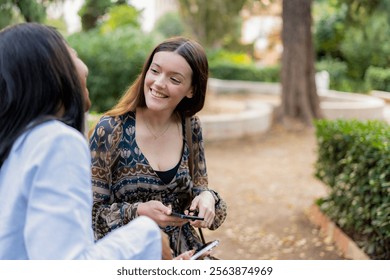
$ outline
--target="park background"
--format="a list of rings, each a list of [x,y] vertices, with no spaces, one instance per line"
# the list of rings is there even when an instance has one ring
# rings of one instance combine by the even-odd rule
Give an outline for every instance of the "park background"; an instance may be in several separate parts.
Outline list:
[[[388,107],[386,103],[390,89],[390,2],[385,0],[372,1],[356,0],[230,0],[169,0],[164,1],[86,0],[65,1],[57,0],[2,0],[0,7],[0,27],[24,21],[35,21],[57,26],[89,68],[88,88],[93,105],[90,114],[90,127],[101,113],[113,106],[138,74],[147,55],[156,43],[167,37],[182,35],[197,39],[206,49],[210,65],[211,86],[219,81],[230,86],[230,81],[276,85],[276,95],[237,86],[233,92],[210,87],[205,112],[215,116],[229,112],[237,119],[237,108],[246,108],[246,104],[259,101],[272,106],[265,130],[240,135],[230,131],[219,133],[229,139],[209,140],[205,134],[210,184],[225,197],[229,205],[229,217],[221,229],[205,234],[209,238],[220,238],[222,246],[215,252],[225,259],[340,259],[359,258],[390,259],[390,230],[389,171],[386,171],[389,157],[388,131],[387,118]],[[326,114],[323,105],[323,91],[332,91],[347,97],[347,101],[339,98],[345,112],[351,109],[357,114],[350,116],[336,111]],[[375,110],[376,116],[364,115],[371,98],[355,103],[351,93],[357,97],[365,96],[372,98],[374,94],[383,102]],[[319,206],[332,220],[326,225],[311,221],[313,205]],[[342,246],[325,228],[340,227],[352,239]],[[354,158],[358,146],[360,152],[367,150],[374,151],[366,157]],[[323,80],[316,79],[316,73],[328,73]],[[359,251],[354,253],[348,251],[351,246]],[[259,123],[251,123],[252,128],[263,124]],[[225,107],[214,104],[231,104]]]

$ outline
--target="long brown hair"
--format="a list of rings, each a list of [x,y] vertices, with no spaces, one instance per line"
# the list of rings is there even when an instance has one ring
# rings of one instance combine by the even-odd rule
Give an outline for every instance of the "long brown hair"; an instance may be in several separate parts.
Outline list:
[[[184,116],[192,116],[201,110],[204,106],[208,77],[208,63],[206,54],[202,46],[195,41],[182,37],[174,37],[164,41],[155,47],[145,62],[141,73],[132,85],[128,88],[123,96],[117,104],[110,110],[105,113],[105,115],[112,116],[119,116],[125,114],[126,112],[133,111],[138,107],[145,107],[146,105],[144,93],[144,83],[146,74],[151,64],[155,53],[163,51],[174,52],[182,56],[190,66],[193,72],[192,79],[193,97],[190,99],[186,97],[177,105],[175,111]]]

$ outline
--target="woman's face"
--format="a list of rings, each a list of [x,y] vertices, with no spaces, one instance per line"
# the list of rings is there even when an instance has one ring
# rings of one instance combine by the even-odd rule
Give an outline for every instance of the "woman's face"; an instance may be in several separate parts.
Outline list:
[[[156,53],[148,70],[145,77],[144,90],[146,104],[149,109],[159,111],[168,110],[173,111],[184,97],[190,98],[193,96],[192,87],[192,69],[184,58],[177,53],[165,51],[161,51]]]
[[[78,57],[77,53],[74,49],[70,48],[69,49],[70,53],[79,76],[83,92],[84,102],[84,112],[88,111],[91,106],[91,102],[89,96],[89,92],[87,86],[88,68],[82,60]]]

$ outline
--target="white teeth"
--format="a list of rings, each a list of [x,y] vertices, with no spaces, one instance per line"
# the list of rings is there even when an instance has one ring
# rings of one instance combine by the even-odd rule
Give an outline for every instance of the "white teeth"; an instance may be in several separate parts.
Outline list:
[[[166,96],[151,89],[152,90],[150,90],[152,95],[159,98],[165,98]]]

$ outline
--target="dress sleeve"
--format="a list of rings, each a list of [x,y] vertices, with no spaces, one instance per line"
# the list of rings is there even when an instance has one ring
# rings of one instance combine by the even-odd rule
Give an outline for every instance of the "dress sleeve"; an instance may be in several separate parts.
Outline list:
[[[116,163],[120,155],[118,147],[123,131],[123,127],[119,117],[116,118],[104,116],[98,123],[95,128],[93,133],[90,138],[91,163],[93,198],[92,224],[96,241],[112,230],[126,224],[131,220],[137,217],[137,211],[138,203],[132,204],[124,202],[121,203],[115,202],[112,186],[112,177]]]
[[[217,192],[209,188],[208,187],[208,179],[206,163],[204,147],[204,143],[202,133],[202,129],[200,120],[197,116],[193,116],[191,120],[193,148],[194,166],[193,191],[195,196],[199,194],[204,191],[210,191],[212,194],[216,202],[215,207],[215,218],[213,223],[210,228],[212,230],[216,229],[223,223],[226,218],[227,214],[227,207],[226,203]]]

